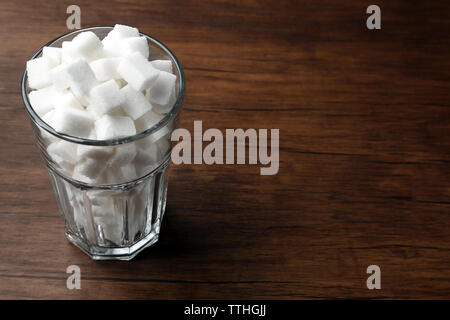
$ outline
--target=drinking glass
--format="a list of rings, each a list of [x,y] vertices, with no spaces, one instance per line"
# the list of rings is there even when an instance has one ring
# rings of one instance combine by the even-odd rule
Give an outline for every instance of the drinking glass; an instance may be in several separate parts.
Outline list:
[[[93,259],[98,260],[108,259],[129,260],[136,256],[139,252],[155,243],[158,239],[166,205],[171,146],[171,132],[179,126],[179,115],[185,91],[185,80],[182,68],[174,54],[161,42],[141,32],[148,42],[150,54],[149,60],[162,59],[171,61],[174,73],[177,78],[169,112],[161,116],[160,121],[133,136],[107,140],[96,140],[84,139],[56,132],[37,115],[31,106],[28,95],[31,90],[28,85],[26,69],[22,79],[22,98],[31,120],[31,124],[37,143],[49,172],[59,209],[63,219],[68,240],[78,247]],[[64,151],[77,150],[81,149],[96,155],[98,178],[94,180],[78,173],[77,168],[70,157],[65,157]],[[81,32],[92,31],[102,40],[113,28],[104,26],[81,29],[61,36],[49,42],[46,46],[61,47],[63,41],[70,41]],[[134,154],[133,159],[135,166],[123,165],[123,161],[110,161],[111,155],[118,157],[125,157]],[[32,58],[39,58],[42,54],[42,47]],[[51,151],[58,145],[63,152],[56,153]]]

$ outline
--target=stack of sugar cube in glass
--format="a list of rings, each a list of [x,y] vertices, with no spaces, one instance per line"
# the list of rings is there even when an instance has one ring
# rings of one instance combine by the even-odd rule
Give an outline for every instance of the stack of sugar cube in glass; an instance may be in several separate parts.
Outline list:
[[[42,56],[27,62],[28,85],[32,90],[28,96],[32,107],[39,117],[57,132],[75,137],[92,140],[108,140],[131,136],[148,129],[157,124],[171,108],[176,100],[175,87],[177,78],[172,69],[172,62],[168,60],[157,60],[149,61],[149,47],[146,37],[140,36],[138,29],[122,25],[117,25],[102,41],[91,31],[80,33],[70,41],[62,42],[62,48],[43,47]],[[161,130],[155,137],[109,147],[78,144],[56,138],[48,133],[47,137],[50,141],[47,151],[56,165],[64,169],[65,174],[80,182],[99,184],[113,184],[131,181],[145,174],[158,165],[170,149],[169,140],[164,136],[168,131]]]

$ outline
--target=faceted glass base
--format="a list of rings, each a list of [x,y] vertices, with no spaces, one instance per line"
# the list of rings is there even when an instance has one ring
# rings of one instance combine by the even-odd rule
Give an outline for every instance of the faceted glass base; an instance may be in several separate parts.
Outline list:
[[[140,240],[131,246],[125,248],[121,247],[111,248],[107,248],[96,246],[88,246],[86,242],[79,238],[75,235],[66,232],[67,239],[73,244],[79,248],[93,260],[121,260],[128,261],[133,259],[138,253],[154,244],[158,241],[158,234],[152,232],[144,238]]]
[[[65,224],[67,239],[82,250],[93,259],[98,260],[114,259],[121,260],[130,260],[141,251],[155,243],[158,239],[162,220],[166,206],[168,177],[168,170],[169,158],[165,163],[151,173],[144,177],[126,184],[111,186],[103,186],[99,187],[83,185],[75,181],[62,177],[49,168],[50,177],[54,188],[59,208]]]

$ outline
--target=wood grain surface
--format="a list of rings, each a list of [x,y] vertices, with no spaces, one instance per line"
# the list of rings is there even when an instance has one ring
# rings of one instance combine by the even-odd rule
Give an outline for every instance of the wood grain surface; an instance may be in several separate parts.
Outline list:
[[[382,30],[370,31],[366,27],[368,1],[135,1],[125,0],[76,2],[81,8],[82,27],[120,23],[134,26],[166,43],[180,59],[186,75],[187,87],[181,126],[192,130],[194,120],[202,120],[205,128],[280,128],[280,169],[277,176],[259,176],[259,165],[173,165],[170,175],[168,206],[160,241],[130,262],[92,261],[66,240],[47,171],[38,151],[20,95],[20,81],[25,63],[39,47],[65,31],[66,9],[73,1],[17,1],[3,0],[0,6],[0,298],[75,299],[190,299],[417,298],[450,298],[450,101],[450,19],[450,3],[446,1],[375,1],[382,9]],[[371,264],[380,265],[382,290],[368,290],[366,268]],[[68,290],[66,268],[73,263],[81,268],[81,290]]]

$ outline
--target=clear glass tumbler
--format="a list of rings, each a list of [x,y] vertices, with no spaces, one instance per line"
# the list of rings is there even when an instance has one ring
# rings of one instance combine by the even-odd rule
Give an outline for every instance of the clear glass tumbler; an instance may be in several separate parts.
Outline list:
[[[64,221],[67,238],[92,258],[97,260],[104,259],[130,260],[142,250],[154,244],[158,239],[166,205],[171,146],[170,135],[179,126],[179,115],[185,91],[185,81],[183,71],[175,55],[161,42],[145,34],[140,33],[147,38],[150,49],[150,60],[161,59],[172,61],[173,71],[177,78],[175,90],[168,113],[161,116],[160,122],[133,136],[109,140],[95,140],[83,139],[59,133],[43,121],[35,112],[30,104],[28,95],[31,90],[28,86],[26,69],[22,79],[22,95],[40,151],[48,168],[59,208]],[[89,167],[99,176],[93,179],[80,173],[69,154],[80,149],[93,156]],[[64,35],[50,42],[46,46],[61,47],[63,41],[71,41],[79,32],[92,31],[102,40],[113,27],[93,27],[75,31]],[[42,47],[32,58],[41,57]]]

